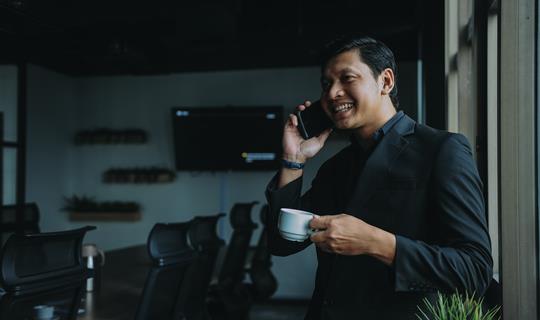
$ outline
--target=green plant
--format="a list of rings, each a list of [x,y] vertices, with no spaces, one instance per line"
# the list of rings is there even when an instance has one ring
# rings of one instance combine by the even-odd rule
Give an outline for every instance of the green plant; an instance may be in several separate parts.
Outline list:
[[[473,295],[471,298],[468,294],[464,296],[457,293],[450,295],[445,295],[438,293],[436,301],[433,303],[426,298],[424,300],[424,308],[418,307],[419,311],[416,315],[418,320],[491,320],[500,319],[498,312],[501,307],[496,307],[486,311],[483,311],[482,304],[483,299],[475,299]]]

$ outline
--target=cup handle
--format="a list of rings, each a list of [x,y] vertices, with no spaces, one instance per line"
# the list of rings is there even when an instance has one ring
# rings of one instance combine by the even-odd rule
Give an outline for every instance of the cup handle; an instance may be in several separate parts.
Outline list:
[[[99,265],[104,266],[105,262],[105,255],[103,250],[99,249],[97,249],[97,250],[101,257],[101,264]]]

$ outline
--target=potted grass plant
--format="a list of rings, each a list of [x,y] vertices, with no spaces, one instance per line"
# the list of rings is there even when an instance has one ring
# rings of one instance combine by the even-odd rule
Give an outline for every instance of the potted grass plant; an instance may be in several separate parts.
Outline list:
[[[499,320],[500,318],[499,311],[500,307],[496,307],[485,311],[482,305],[482,299],[476,299],[467,294],[464,296],[457,293],[450,295],[446,295],[438,293],[436,301],[432,302],[427,299],[424,299],[424,305],[418,307],[419,311],[416,315],[418,320]]]

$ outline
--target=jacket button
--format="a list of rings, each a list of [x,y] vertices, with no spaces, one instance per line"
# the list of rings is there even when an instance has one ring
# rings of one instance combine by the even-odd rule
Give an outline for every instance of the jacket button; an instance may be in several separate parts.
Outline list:
[[[323,305],[326,306],[332,306],[334,303],[335,302],[331,299],[327,299],[323,300]]]

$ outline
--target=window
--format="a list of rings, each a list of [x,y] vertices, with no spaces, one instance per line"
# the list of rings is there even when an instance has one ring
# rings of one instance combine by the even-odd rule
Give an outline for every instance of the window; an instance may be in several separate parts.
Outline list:
[[[16,204],[17,154],[18,145],[17,140],[17,115],[17,66],[13,65],[2,65],[0,68],[0,111],[3,115],[3,121],[2,125],[3,129],[2,150],[2,160],[3,164],[2,173],[2,192],[1,199],[2,204]]]

